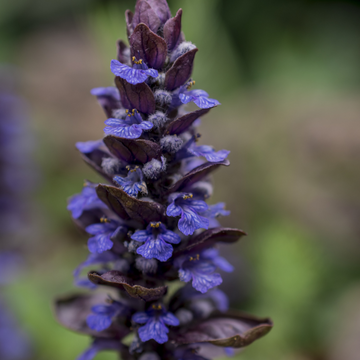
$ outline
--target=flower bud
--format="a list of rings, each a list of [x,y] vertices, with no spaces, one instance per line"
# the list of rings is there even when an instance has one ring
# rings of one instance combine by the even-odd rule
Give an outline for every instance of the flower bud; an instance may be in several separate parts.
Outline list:
[[[167,152],[171,154],[175,154],[181,148],[183,144],[183,140],[180,138],[176,136],[173,136],[169,135],[164,137],[160,140],[160,143],[162,150]]]
[[[156,104],[161,107],[166,107],[170,104],[172,100],[172,96],[171,93],[165,90],[163,90],[157,89],[154,94],[155,98]]]
[[[148,178],[151,179],[157,179],[160,175],[160,174],[166,170],[166,161],[165,157],[161,157],[161,161],[157,160],[158,159],[153,159],[149,162],[145,164],[142,170],[144,175]]]
[[[117,173],[118,173],[121,167],[121,164],[119,160],[115,158],[109,157],[107,158],[103,158],[101,164],[102,168],[107,175],[112,176]]]
[[[172,62],[176,61],[175,60],[189,51],[190,51],[196,48],[196,47],[193,43],[185,41],[184,41],[177,47],[171,55],[170,60]]]
[[[156,273],[158,266],[157,262],[154,258],[150,259],[147,259],[143,257],[139,256],[140,257],[136,258],[135,265],[138,270],[144,273]]]

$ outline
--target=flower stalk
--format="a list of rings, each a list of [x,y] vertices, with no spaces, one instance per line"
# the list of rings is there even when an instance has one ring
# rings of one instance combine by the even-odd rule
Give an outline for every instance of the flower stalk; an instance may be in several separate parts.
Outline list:
[[[76,224],[90,235],[88,243],[90,255],[74,272],[76,283],[80,287],[109,289],[107,293],[80,294],[56,300],[57,318],[65,327],[92,336],[92,345],[78,359],[91,360],[100,350],[116,350],[123,359],[135,360],[180,359],[194,360],[208,359],[209,348],[224,348],[224,354],[231,348],[242,348],[268,333],[272,327],[271,320],[229,312],[227,296],[217,288],[223,281],[218,269],[228,272],[234,271],[232,265],[219,255],[217,243],[234,243],[246,234],[242,230],[221,227],[219,217],[229,215],[224,203],[208,205],[206,201],[212,196],[211,173],[220,167],[229,165],[227,150],[216,150],[207,145],[198,145],[198,119],[221,104],[203,90],[193,89],[195,82],[191,77],[195,56],[198,50],[194,44],[186,41],[181,30],[181,8],[173,18],[166,0],[137,0],[135,12],[127,11],[126,16],[129,47],[122,41],[118,42],[117,59],[112,60],[110,68],[115,77],[115,87],[95,88],[91,93],[96,96],[106,115],[104,139],[75,145],[87,163],[105,178],[104,183],[96,184],[86,181],[82,192],[70,198],[68,205]],[[172,296],[167,295],[169,283],[178,281],[184,285]],[[185,111],[185,105],[194,102],[200,109],[190,112]],[[83,268],[98,267],[89,271],[86,277],[82,276]],[[131,334],[131,341],[122,341]]]

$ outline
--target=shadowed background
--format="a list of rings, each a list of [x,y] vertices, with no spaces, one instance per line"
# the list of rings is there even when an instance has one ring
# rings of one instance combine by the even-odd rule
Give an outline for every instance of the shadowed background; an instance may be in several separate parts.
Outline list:
[[[237,269],[232,275],[225,275],[222,287],[229,294],[232,306],[262,316],[272,316],[276,326],[270,334],[233,358],[247,360],[357,360],[360,352],[360,201],[359,185],[360,135],[360,1],[300,0],[168,0],[173,14],[180,6],[183,10],[183,29],[187,38],[198,46],[193,76],[197,87],[205,90],[223,104],[201,120],[201,143],[231,150],[229,168],[223,168],[214,175],[215,194],[211,202],[225,201],[232,215],[221,220],[223,225],[242,228],[250,235],[236,245],[222,250]],[[66,198],[80,191],[84,179],[96,181],[97,177],[81,160],[74,146],[74,142],[99,139],[102,134],[104,115],[90,91],[94,87],[111,85],[113,80],[109,65],[116,53],[115,40],[125,37],[124,11],[135,6],[135,0],[102,1],[78,0],[54,1],[6,0],[0,3],[0,63],[16,65],[19,82],[19,94],[27,100],[31,119],[30,126],[36,139],[35,161],[40,173],[37,189],[32,195],[32,207],[27,220],[31,225],[23,238],[26,268],[18,281],[7,288],[5,295],[33,342],[33,360],[73,360],[89,343],[86,337],[70,333],[55,322],[51,309],[51,299],[57,295],[75,290],[72,284],[72,270],[87,257],[86,238],[77,232],[66,210]],[[104,353],[95,359],[114,360],[116,355]]]

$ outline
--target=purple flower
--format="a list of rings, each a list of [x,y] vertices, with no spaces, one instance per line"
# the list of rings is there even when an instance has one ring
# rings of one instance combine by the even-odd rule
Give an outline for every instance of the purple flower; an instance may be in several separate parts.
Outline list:
[[[147,65],[141,60],[136,60],[134,56],[132,59],[134,63],[132,67],[121,63],[117,60],[112,60],[111,63],[110,68],[113,74],[120,77],[125,80],[129,83],[134,85],[145,82],[149,76],[154,78],[158,77],[158,71],[154,69],[149,69]]]
[[[118,89],[115,87],[96,87],[98,88],[94,88],[91,90],[91,94],[97,97],[108,97],[113,99],[117,101],[120,101],[120,95]]]
[[[226,259],[220,256],[219,257],[219,253],[218,249],[212,248],[203,251],[200,258],[205,259],[211,261],[212,263],[220,269],[226,272],[231,272],[235,269],[234,268]]]
[[[173,248],[170,244],[178,244],[181,240],[180,236],[169,230],[160,222],[152,222],[147,226],[146,230],[139,230],[134,233],[130,238],[134,240],[140,242],[145,242],[145,244],[141,246],[137,249],[137,253],[143,256],[144,258],[149,259],[155,258],[163,262],[168,260],[172,256]]]
[[[100,140],[91,141],[83,142],[78,142],[76,143],[76,147],[81,153],[85,154],[93,152],[93,151],[98,149],[102,144],[103,146],[103,141],[102,139]]]
[[[23,259],[17,254],[10,251],[0,252],[0,285],[6,285],[14,281],[19,274],[23,263]]]
[[[221,275],[215,272],[216,266],[209,261],[198,254],[191,256],[183,256],[177,259],[176,260],[176,265],[179,269],[179,277],[181,281],[187,282],[192,281],[192,285],[194,288],[202,293],[206,293],[210,289],[221,284],[222,280]]]
[[[189,148],[188,151],[191,153],[195,156],[202,156],[206,158],[209,162],[219,162],[225,160],[230,152],[231,151],[224,150],[220,150],[216,152],[213,147],[206,145],[203,145],[199,146],[194,146]]]
[[[181,193],[175,193],[169,196],[170,203],[167,208],[167,215],[173,217],[181,216],[178,225],[179,230],[185,235],[192,235],[196,230],[201,228],[208,229],[209,224],[209,220],[199,214],[207,210],[208,206],[203,200],[199,200],[193,199],[193,194]]]
[[[86,267],[93,265],[101,264],[101,265],[116,261],[118,259],[117,255],[110,251],[106,251],[99,254],[97,253],[89,254],[88,258],[75,269],[73,274],[75,279],[75,285],[81,287],[85,287],[90,289],[94,289],[98,287],[87,278],[80,278],[80,274],[82,270]]]
[[[190,82],[180,88],[178,95],[177,95],[181,103],[186,104],[192,101],[193,102],[200,108],[204,109],[213,107],[221,104],[219,102],[218,100],[209,98],[209,94],[203,90],[198,89],[194,90],[189,90],[194,83],[195,82]]]
[[[177,155],[177,159],[185,159],[189,157],[196,156],[200,156],[205,157],[207,161],[212,162],[217,162],[224,161],[227,157],[230,151],[225,150],[221,150],[216,152],[213,147],[206,145],[196,146],[195,143],[200,136],[199,134],[191,137],[189,141],[184,145]]]
[[[121,349],[121,343],[117,340],[100,338],[96,338],[93,342],[91,346],[78,357],[77,360],[90,360],[94,359],[97,354],[101,351],[108,350],[115,350],[120,351]]]
[[[116,176],[113,178],[114,182],[118,184],[127,194],[133,197],[137,197],[138,193],[147,194],[147,188],[146,184],[144,180],[143,173],[139,167],[135,167],[135,168],[131,170],[130,169],[128,174],[125,178],[120,176]]]
[[[113,242],[111,239],[116,236],[120,232],[125,231],[126,233],[126,228],[121,225],[117,222],[113,220],[108,222],[93,224],[87,227],[86,230],[90,235],[96,235],[88,239],[88,248],[91,253],[102,253],[107,250],[110,250],[113,246]]]
[[[91,308],[92,314],[87,317],[87,323],[89,327],[93,330],[98,331],[102,331],[110,327],[114,317],[119,315],[127,310],[125,306],[119,302],[112,300],[111,304],[107,305],[102,304],[96,305]]]
[[[201,213],[201,215],[209,219],[209,229],[212,228],[221,226],[217,219],[218,218],[222,216],[229,216],[231,211],[225,210],[225,203],[221,202],[216,204],[212,205],[209,205],[208,210],[204,211],[206,212]]]
[[[175,326],[179,326],[179,320],[171,313],[166,311],[163,306],[159,305],[153,305],[148,311],[144,312],[138,312],[133,315],[133,321],[139,324],[146,324],[139,328],[138,331],[140,339],[144,342],[153,339],[160,344],[162,344],[168,341],[168,337],[167,334],[170,330],[165,325]]]
[[[111,118],[105,121],[106,126],[103,131],[108,135],[112,135],[129,139],[135,139],[139,138],[142,134],[142,132],[148,130],[152,129],[153,125],[150,121],[142,121],[141,115],[139,114],[137,110],[133,109],[131,113],[127,111],[127,115],[125,119],[121,119]]]
[[[15,319],[9,310],[3,304],[0,298],[0,359],[5,360],[21,360],[28,359],[31,355],[31,348],[29,340],[25,333],[20,329]]]
[[[67,208],[71,212],[74,219],[78,219],[82,214],[85,210],[102,209],[107,209],[106,205],[99,199],[96,192],[95,187],[87,183],[82,190],[81,194],[77,194],[71,197],[69,200]]]

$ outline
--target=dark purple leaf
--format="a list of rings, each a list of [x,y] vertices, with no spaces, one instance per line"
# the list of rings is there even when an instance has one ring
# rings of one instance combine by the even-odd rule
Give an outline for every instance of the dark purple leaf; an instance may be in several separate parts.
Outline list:
[[[135,8],[135,12],[133,17],[132,22],[133,29],[135,29],[138,24],[143,23],[149,27],[155,34],[161,24],[161,21],[158,16],[146,0],[138,0],[138,1]]]
[[[103,170],[101,166],[102,162],[103,159],[106,158],[110,157],[109,154],[101,150],[97,149],[90,153],[86,153],[86,154],[81,153],[82,159],[91,167],[95,170],[106,179],[112,182],[112,178],[107,175]]]
[[[181,56],[176,60],[170,69],[166,72],[165,79],[165,88],[170,91],[174,90],[182,85],[190,78],[193,68],[194,59],[195,55],[198,50],[197,47]]]
[[[108,207],[111,210],[121,218],[125,220],[129,220],[130,218],[126,211],[125,210],[122,204],[117,198],[113,196],[108,192],[106,188],[99,186],[96,189],[99,199],[105,203]]]
[[[106,330],[98,332],[89,328],[86,322],[87,316],[91,314],[91,309],[94,305],[105,304],[107,298],[108,298],[107,294],[99,294],[101,293],[92,295],[78,294],[60,298],[55,301],[55,315],[60,324],[73,331],[99,338],[115,338],[120,339],[127,335],[130,331],[130,329],[124,325],[122,325],[118,322],[114,323]]]
[[[201,109],[187,114],[178,118],[173,121],[168,125],[166,130],[165,133],[172,135],[176,134],[176,135],[180,134],[188,129],[193,123],[195,121],[200,117],[208,113],[212,108],[207,108],[209,109]]]
[[[146,301],[155,301],[161,299],[167,292],[167,286],[155,287],[150,288],[137,284],[129,278],[123,275],[118,271],[113,270],[101,275],[95,272],[89,272],[88,276],[89,280],[98,285],[104,285],[122,289],[125,289],[128,294],[134,298],[137,298]]]
[[[168,5],[166,0],[146,0],[151,6],[153,10],[154,10],[156,14],[162,22],[162,23],[166,23],[167,20],[171,18],[171,13]]]
[[[138,59],[143,59],[150,68],[161,69],[165,61],[167,54],[167,46],[165,41],[160,37],[154,33],[144,24],[138,24],[130,38],[130,42],[132,54],[134,56]]]
[[[138,139],[127,139],[113,136],[109,135],[104,138],[104,142],[107,147],[112,154],[118,158],[128,163],[138,162],[142,163],[146,163],[152,159],[155,158],[159,159],[161,155],[161,149],[159,145],[154,142],[148,140]]]
[[[251,343],[267,334],[272,329],[273,325],[271,320],[267,318],[263,319],[254,317],[250,315],[239,313],[229,313],[225,314],[217,313],[205,320],[201,320],[196,323],[191,325],[187,328],[185,327],[181,329],[179,333],[173,335],[172,339],[178,344],[209,343],[217,346],[239,348],[250,345]]]
[[[107,185],[99,184],[97,188],[97,193],[100,199],[106,204],[117,208],[122,207],[125,211],[129,218],[142,223],[147,224],[152,221],[163,221],[165,212],[165,208],[159,203],[141,200],[135,198],[130,196],[119,188]]]
[[[122,105],[127,109],[136,109],[141,112],[146,114],[150,114],[155,112],[155,99],[153,93],[147,84],[142,83],[135,85],[130,84],[125,80],[119,77],[115,77],[115,83],[120,93]]]
[[[207,162],[197,167],[188,173],[182,178],[176,182],[173,186],[168,189],[166,193],[168,194],[188,188],[192,185],[205,177],[215,170],[220,166],[227,166],[231,163],[227,160],[220,162]]]
[[[207,230],[196,236],[190,239],[184,246],[181,246],[174,252],[174,256],[179,256],[187,252],[200,251],[206,248],[214,246],[217,242],[228,243],[233,243],[239,240],[242,236],[246,236],[247,234],[241,230],[237,229],[227,228],[218,227]]]
[[[168,47],[169,51],[172,51],[176,46],[178,44],[181,32],[181,25],[182,9],[179,9],[175,17],[170,19],[165,23],[163,32],[164,34],[164,38]]]
[[[126,22],[127,28],[127,35],[129,39],[131,35],[132,33],[134,28],[133,27],[133,19],[134,15],[130,10],[126,10],[125,15]]]
[[[130,53],[130,49],[122,40],[118,40],[117,43],[117,59],[122,63],[130,66],[131,64]]]

